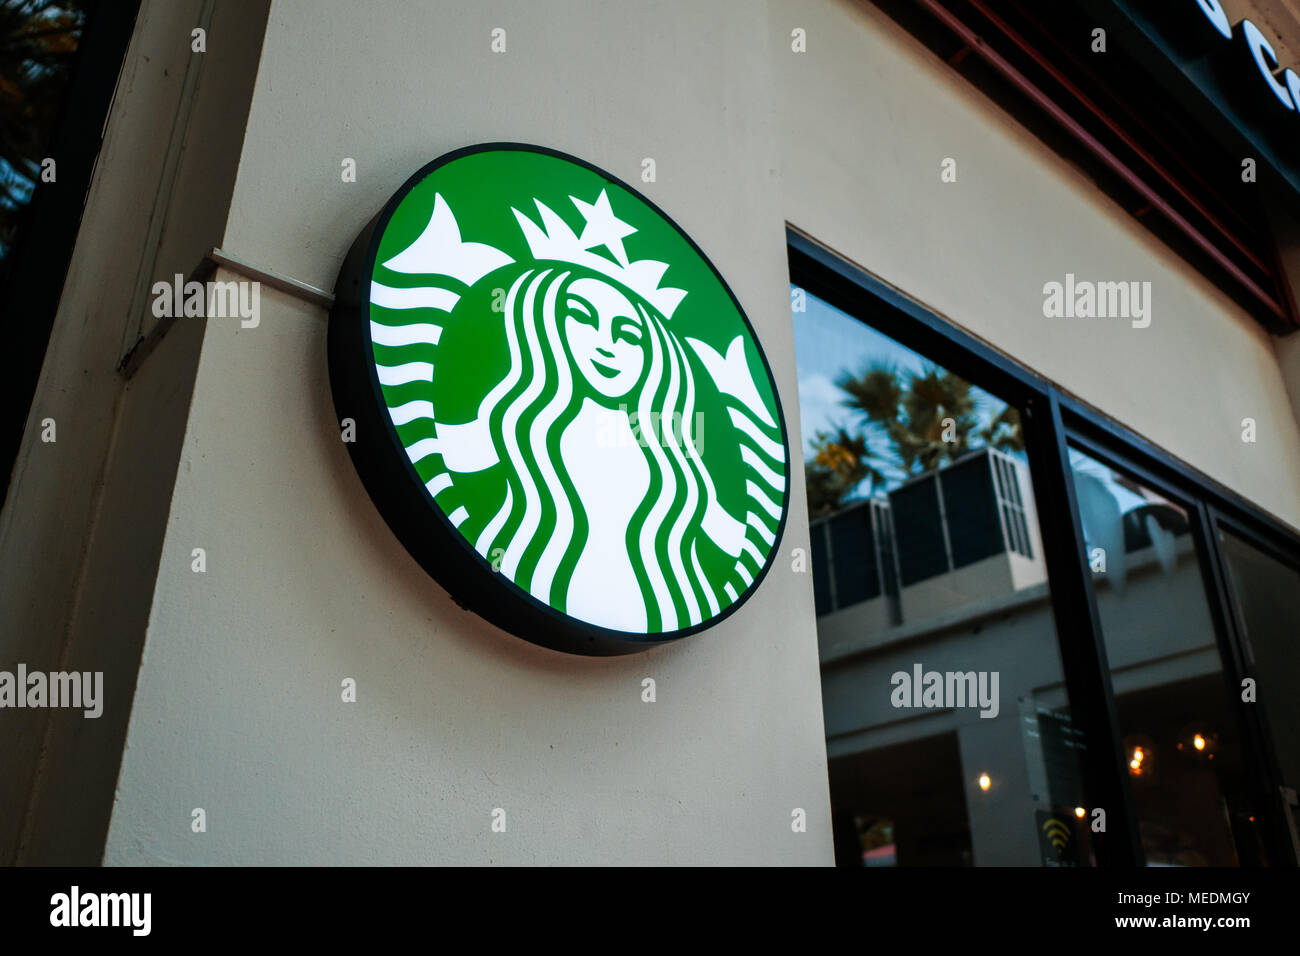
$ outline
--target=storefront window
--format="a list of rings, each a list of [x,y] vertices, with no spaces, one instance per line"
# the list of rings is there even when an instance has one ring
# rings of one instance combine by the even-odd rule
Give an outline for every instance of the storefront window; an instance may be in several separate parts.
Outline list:
[[[805,473],[811,522],[811,559],[821,654],[837,862],[849,865],[1089,865],[1094,857],[1080,759],[1084,742],[1072,721],[1063,676],[1020,414],[1017,409],[797,286],[792,291]]]
[[[1155,866],[1190,865],[1229,866],[1260,864],[1264,857],[1255,807],[1249,797],[1240,728],[1224,671],[1187,513],[1177,504],[1073,448],[1070,460],[1114,692],[1128,774],[1147,864]]]
[[[1300,606],[1296,602],[1300,592],[1300,570],[1265,553],[1231,532],[1221,531],[1219,538],[1252,674],[1257,681],[1257,699],[1268,718],[1283,782],[1291,790],[1300,789],[1300,695],[1295,691],[1300,685]],[[1288,810],[1293,816],[1293,832],[1300,830],[1294,815],[1300,812],[1293,806]]]

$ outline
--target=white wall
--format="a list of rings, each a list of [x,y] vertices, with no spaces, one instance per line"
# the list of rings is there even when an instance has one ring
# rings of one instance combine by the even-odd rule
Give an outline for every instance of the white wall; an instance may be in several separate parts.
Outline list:
[[[208,29],[213,45],[207,54],[192,54],[189,33],[200,14],[202,0],[145,0],[123,63],[28,421],[0,524],[0,669],[103,671],[103,715],[89,721],[76,711],[45,709],[4,710],[0,719],[0,864],[89,865],[99,861],[103,847],[179,452],[202,335],[201,327],[178,328],[130,383],[118,370],[119,358],[134,345],[150,300],[133,301],[138,283],[193,270],[223,232],[265,12],[261,0],[220,5]],[[54,420],[57,441],[42,442],[42,420]],[[165,160],[169,139],[178,149],[170,178]],[[190,69],[200,74],[187,93],[185,78]],[[72,188],[58,181],[41,189]]]
[[[397,543],[369,501],[337,436],[325,367],[326,316],[320,309],[263,288],[260,328],[212,320],[204,342],[105,858],[108,863],[830,863],[832,851],[811,579],[782,558],[744,609],[703,635],[631,658],[587,660],[538,649],[457,608]],[[223,247],[251,262],[330,289],[354,235],[413,171],[445,151],[480,141],[513,140],[558,147],[636,182],[645,156],[657,160],[658,182],[642,186],[697,241],[726,277],[759,333],[788,411],[791,447],[800,448],[766,20],[753,2],[477,4],[275,0]],[[796,476],[783,555],[808,543],[801,476]],[[489,30],[507,29],[507,54],[489,52]],[[358,183],[340,182],[342,158],[357,159]],[[357,679],[357,703],[340,702],[340,680]],[[193,547],[207,549],[207,574],[189,570]],[[658,681],[658,703],[641,703],[643,677]],[[191,809],[207,811],[208,833],[191,833]],[[491,812],[507,809],[507,833],[490,833]],[[808,813],[807,833],[791,832],[795,807]]]
[[[814,238],[1292,525],[1300,526],[1300,432],[1272,342],[1256,323],[1090,183],[869,3],[772,0],[770,15],[783,165],[785,218]],[[1045,319],[1042,286],[1069,273],[1081,279],[1151,281],[1154,307],[1151,327],[1137,330],[1124,321]],[[940,183],[940,163],[947,157],[957,160],[958,182]],[[807,30],[807,53],[790,52],[790,30]],[[1245,417],[1257,420],[1258,442],[1248,445],[1240,440]]]

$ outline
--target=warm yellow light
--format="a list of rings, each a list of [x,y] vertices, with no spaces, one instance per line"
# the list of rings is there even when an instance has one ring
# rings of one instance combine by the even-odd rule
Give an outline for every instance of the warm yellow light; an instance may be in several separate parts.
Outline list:
[[[1142,774],[1142,768],[1145,757],[1144,749],[1140,746],[1134,746],[1129,765],[1132,774],[1136,776]]]
[[[979,775],[978,783],[982,791],[986,791],[991,787],[991,779],[987,773]]]
[[[1086,812],[1085,808],[1081,806],[1075,807],[1075,814],[1077,818],[1083,818]]]
[[[1193,739],[1193,746],[1199,751],[1204,750],[1206,745],[1205,739],[1201,734],[1196,734]]]

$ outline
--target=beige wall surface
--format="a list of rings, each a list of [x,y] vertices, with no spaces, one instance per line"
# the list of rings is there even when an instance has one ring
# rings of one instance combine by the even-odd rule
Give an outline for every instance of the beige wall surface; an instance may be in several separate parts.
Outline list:
[[[124,382],[116,370],[132,293],[131,282],[113,282],[114,275],[134,276],[148,223],[134,209],[149,207],[161,173],[162,157],[141,148],[152,137],[161,117],[172,115],[180,94],[184,56],[168,47],[169,17],[159,17],[135,34],[119,80],[117,101],[105,137],[37,388],[0,523],[0,668],[11,671],[20,661],[32,670],[59,670],[80,577],[88,530],[96,513],[103,462],[109,456]],[[5,769],[0,775],[0,863],[14,863],[51,710],[6,710],[0,718],[0,749]],[[42,422],[50,418],[55,423],[55,442],[41,442]],[[182,22],[194,13],[178,5],[172,13]],[[64,669],[80,668],[81,661],[72,659]]]
[[[202,333],[200,325],[179,329],[130,383],[117,369],[124,351],[136,344],[152,280],[192,271],[223,231],[266,7],[258,0],[221,5],[206,26],[213,45],[207,54],[193,54],[189,33],[204,13],[202,0],[146,0],[119,78],[36,392],[0,524],[0,670],[103,672],[103,715],[89,720],[75,710],[7,709],[0,713],[0,863],[94,864],[102,850],[171,492]],[[41,441],[45,419],[55,422],[56,442]]]
[[[203,346],[105,858],[107,863],[831,863],[832,852],[817,650],[810,576],[792,572],[789,554],[808,545],[802,479],[796,470],[788,528],[774,569],[743,609],[703,635],[626,659],[583,659],[535,648],[458,608],[398,544],[366,495],[338,436],[326,372],[324,311],[263,287],[260,326],[210,320]],[[353,237],[413,171],[446,151],[477,142],[511,140],[560,147],[637,184],[696,240],[732,286],[765,347],[786,407],[792,447],[799,447],[784,238],[771,113],[770,52],[763,6],[749,2],[478,4],[278,0],[273,4],[224,249],[248,261],[330,289]],[[638,183],[644,157],[657,160],[657,183]],[[342,159],[357,160],[358,183],[340,182]],[[490,52],[490,30],[506,29],[507,53]],[[194,547],[207,549],[207,573],[190,571]],[[357,680],[357,702],[341,702],[340,681]],[[641,680],[657,681],[657,703],[642,703]],[[493,809],[506,810],[507,832],[490,832]],[[194,808],[206,811],[207,833],[191,832]],[[807,811],[807,832],[792,831],[795,809]]]
[[[274,0],[222,248],[247,262],[329,289],[356,234],[413,171],[446,151],[484,141],[519,140],[569,151],[637,185],[693,237],[728,280],[762,340],[783,398],[792,448],[801,447],[785,262],[785,220],[1294,525],[1300,523],[1300,436],[1273,343],[1248,317],[1065,164],[875,10],[842,0],[639,4],[557,0],[544,4]],[[263,287],[259,327],[212,319],[204,336],[104,858],[107,863],[831,863],[832,855],[818,658],[810,577],[791,572],[790,552],[808,546],[802,477],[796,469],[789,522],[774,570],[742,611],[703,635],[627,659],[584,660],[536,648],[459,609],[395,541],[361,486],[338,435],[325,367],[325,312]],[[1155,318],[1144,330],[1120,321],[1044,319],[1042,286],[1069,273],[1082,279],[1151,281]],[[940,161],[957,159],[958,183],[940,183]],[[1258,421],[1258,443],[1240,442],[1244,417]],[[641,702],[642,678],[657,680],[658,702]],[[793,28],[807,30],[807,53],[789,50]],[[357,680],[357,703],[340,700],[342,679]],[[191,549],[206,549],[207,572],[191,571]],[[639,182],[644,158],[656,160],[657,182]],[[494,808],[507,811],[507,832],[490,832]],[[343,159],[356,160],[358,182],[340,180]],[[791,832],[795,808],[808,812],[807,833]],[[506,53],[490,50],[493,29],[506,30]],[[191,831],[193,809],[204,808],[208,831]]]
[[[794,226],[1284,520],[1300,527],[1300,432],[1272,342],[1258,325],[1078,173],[869,3],[774,0],[770,9],[786,217]],[[1154,314],[1147,329],[1116,319],[1051,319],[1043,317],[1044,283],[1064,281],[1067,272],[1087,281],[1151,281]],[[941,183],[939,166],[946,157],[957,162],[957,182]],[[790,31],[806,30],[807,52],[791,52]],[[1258,442],[1242,443],[1242,420],[1257,421]]]

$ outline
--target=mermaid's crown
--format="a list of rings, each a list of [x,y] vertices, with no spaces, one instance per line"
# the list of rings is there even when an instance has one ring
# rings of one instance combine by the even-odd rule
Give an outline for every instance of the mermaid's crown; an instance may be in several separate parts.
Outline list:
[[[587,221],[581,235],[577,235],[553,210],[539,200],[534,200],[541,218],[541,226],[512,207],[533,256],[539,260],[568,262],[604,274],[636,292],[667,318],[671,318],[677,306],[687,294],[685,290],[658,286],[669,264],[653,260],[629,261],[621,240],[637,230],[613,216],[606,191],[602,191],[595,203],[585,203],[574,196],[569,197]],[[602,245],[608,248],[617,261],[590,251]]]

